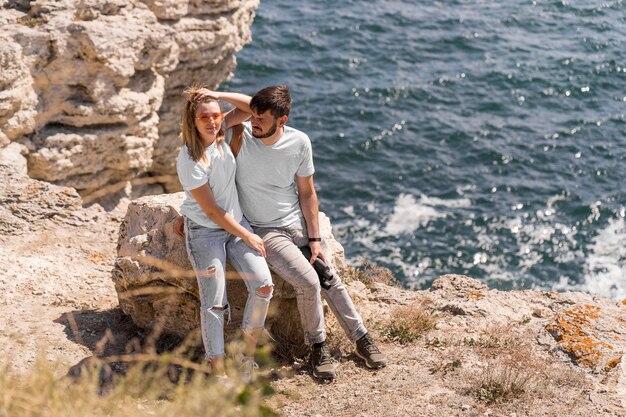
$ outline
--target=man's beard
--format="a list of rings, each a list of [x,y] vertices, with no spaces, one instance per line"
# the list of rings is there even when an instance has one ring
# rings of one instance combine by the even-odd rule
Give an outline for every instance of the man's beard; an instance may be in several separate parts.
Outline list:
[[[274,124],[273,125],[267,133],[260,135],[255,135],[253,132],[252,135],[257,139],[264,139],[274,135],[277,130],[278,124],[278,120],[275,120]]]

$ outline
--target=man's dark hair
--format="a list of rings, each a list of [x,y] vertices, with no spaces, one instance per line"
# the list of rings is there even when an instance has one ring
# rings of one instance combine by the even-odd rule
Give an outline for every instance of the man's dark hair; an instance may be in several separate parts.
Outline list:
[[[286,115],[288,116],[291,109],[291,97],[288,87],[284,85],[267,87],[257,92],[252,98],[250,104],[250,108],[258,114],[262,114],[268,111],[276,118]]]

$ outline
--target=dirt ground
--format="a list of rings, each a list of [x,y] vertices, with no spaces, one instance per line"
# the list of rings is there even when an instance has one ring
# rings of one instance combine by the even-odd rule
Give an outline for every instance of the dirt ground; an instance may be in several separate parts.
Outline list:
[[[0,296],[0,352],[14,371],[26,371],[34,364],[37,356],[42,355],[69,367],[92,353],[93,343],[102,336],[102,329],[120,320],[117,297],[110,276],[111,265],[115,257],[117,226],[116,218],[103,213],[94,213],[97,219],[77,226],[51,220],[45,220],[31,224],[30,230],[18,236],[0,235],[0,258],[6,260],[0,264],[0,282],[2,289]]]

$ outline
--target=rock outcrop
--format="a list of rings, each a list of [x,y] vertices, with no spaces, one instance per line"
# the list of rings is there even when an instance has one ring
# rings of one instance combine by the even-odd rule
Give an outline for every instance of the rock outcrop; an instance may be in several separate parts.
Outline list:
[[[199,299],[196,278],[188,259],[183,239],[174,232],[174,221],[179,215],[179,210],[183,200],[183,193],[141,197],[132,202],[120,227],[117,256],[112,274],[121,307],[139,327],[150,328],[156,327],[163,333],[184,337],[199,326]],[[299,345],[303,344],[303,335],[293,288],[279,277],[273,275],[275,289],[266,327],[284,343]],[[241,321],[248,291],[243,282],[231,268],[227,272],[227,290],[232,313],[232,329],[236,329]],[[332,235],[330,222],[324,214],[320,212],[320,225],[321,235],[331,254],[335,268],[340,269],[345,267],[343,249]]]
[[[339,373],[331,388],[310,383],[307,373],[277,380],[273,385],[277,392],[297,392],[296,402],[281,394],[271,402],[285,415],[340,415],[349,409],[351,415],[402,416],[579,416],[626,416],[626,379],[622,357],[626,344],[626,308],[623,302],[578,292],[506,291],[490,289],[479,281],[463,275],[444,275],[437,278],[429,290],[409,291],[369,280],[367,285],[358,281],[347,282],[347,287],[365,321],[389,358],[388,367],[375,372],[366,369],[352,354],[354,346],[344,340],[335,350]],[[343,334],[331,318],[328,322],[331,343],[334,347]],[[437,323],[425,328],[425,322]]]
[[[621,364],[626,345],[626,329],[623,324],[626,312],[626,304],[587,294],[570,292],[565,293],[524,291],[514,292],[503,292],[488,289],[484,284],[468,277],[456,275],[447,275],[436,279],[430,289],[433,305],[437,310],[450,313],[453,317],[452,321],[459,325],[465,325],[479,317],[487,318],[492,324],[505,325],[512,323],[521,323],[540,320],[543,324],[543,328],[539,335],[539,339],[554,350],[568,356],[574,363],[595,373],[608,373]]]
[[[36,1],[4,0],[0,3],[0,124],[0,147],[16,141],[27,146],[28,176],[55,184],[73,187],[84,196],[104,186],[126,182],[140,175],[160,177],[156,180],[170,189],[179,186],[169,178],[175,173],[173,164],[176,150],[182,87],[193,82],[202,82],[213,88],[231,76],[236,64],[234,53],[250,40],[250,27],[259,0],[172,1],[140,0],[40,0]]]
[[[73,188],[58,186],[45,182],[32,179],[26,175],[26,159],[24,155],[28,152],[20,145],[16,143],[12,143],[0,149],[0,202],[0,235],[9,236],[19,236],[27,233],[34,234],[40,234],[43,230],[42,221],[47,220],[58,224],[75,225],[81,225],[97,216],[96,211],[83,209],[81,198]]]

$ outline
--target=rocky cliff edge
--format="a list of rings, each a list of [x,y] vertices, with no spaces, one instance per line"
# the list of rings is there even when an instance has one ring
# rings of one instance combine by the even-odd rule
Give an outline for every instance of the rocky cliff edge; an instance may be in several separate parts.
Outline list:
[[[76,189],[84,197],[109,186],[107,193],[131,194],[129,181],[139,176],[158,191],[179,189],[178,183],[172,179],[174,165],[183,88],[192,83],[204,83],[212,88],[230,77],[236,65],[234,53],[250,40],[250,28],[259,0],[218,0],[210,1],[188,0],[0,0],[0,148],[12,142],[24,145],[29,177]]]

